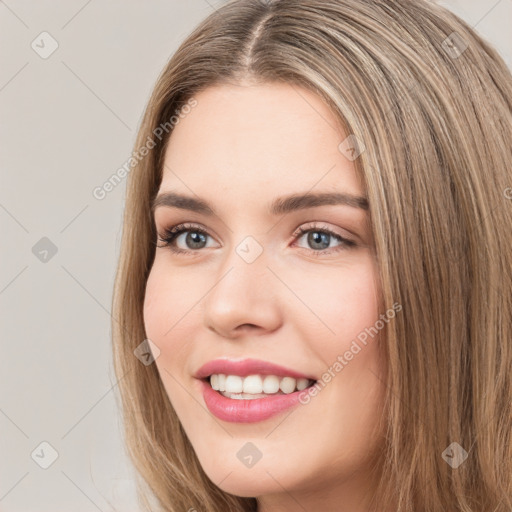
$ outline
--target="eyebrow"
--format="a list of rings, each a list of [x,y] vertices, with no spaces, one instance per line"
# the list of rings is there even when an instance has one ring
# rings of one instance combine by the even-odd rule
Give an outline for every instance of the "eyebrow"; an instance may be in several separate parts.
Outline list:
[[[327,205],[344,205],[365,210],[369,207],[368,200],[364,197],[346,193],[313,193],[310,192],[302,194],[294,194],[277,198],[271,204],[268,211],[271,215],[276,216],[299,210]],[[204,200],[169,191],[159,194],[153,201],[151,207],[151,211],[153,214],[158,207],[172,207],[192,211],[210,216],[217,216],[215,210]]]

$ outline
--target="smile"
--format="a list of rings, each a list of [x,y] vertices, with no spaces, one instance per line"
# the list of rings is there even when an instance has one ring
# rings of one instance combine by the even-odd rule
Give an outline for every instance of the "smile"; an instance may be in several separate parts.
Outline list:
[[[243,377],[237,375],[211,374],[209,381],[212,389],[218,391],[225,396],[231,398],[259,398],[274,394],[289,394],[295,391],[300,391],[310,386],[314,381],[304,378],[296,379],[288,376],[280,377],[273,375],[251,375]]]

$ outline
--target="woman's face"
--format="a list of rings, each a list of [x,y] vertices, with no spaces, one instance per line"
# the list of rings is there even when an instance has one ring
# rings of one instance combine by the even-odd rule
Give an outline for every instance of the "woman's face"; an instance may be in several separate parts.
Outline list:
[[[336,510],[357,511],[368,481],[368,457],[382,445],[379,433],[373,431],[383,406],[384,369],[378,353],[379,333],[378,286],[368,210],[356,201],[348,204],[306,200],[286,201],[288,195],[325,194],[365,195],[355,171],[352,154],[342,142],[350,135],[342,133],[328,107],[313,92],[294,86],[276,83],[255,86],[225,85],[208,88],[196,96],[197,104],[175,127],[168,145],[159,195],[172,192],[191,199],[161,201],[155,210],[155,225],[160,236],[175,225],[188,224],[167,247],[159,241],[146,289],[144,316],[147,337],[159,348],[155,362],[169,398],[207,476],[224,491],[237,495],[259,497],[261,511],[284,506],[338,503]],[[266,399],[226,398],[197,376],[202,365],[216,359],[238,361],[250,358],[285,367],[284,371],[255,365],[206,370],[207,375],[226,373],[234,394],[247,375],[254,375],[244,389],[256,393],[266,381]],[[279,392],[281,404],[270,416],[265,405],[277,399],[271,388],[276,383],[293,386],[293,372],[317,380],[316,391]],[[196,201],[206,202],[214,214],[196,207]]]

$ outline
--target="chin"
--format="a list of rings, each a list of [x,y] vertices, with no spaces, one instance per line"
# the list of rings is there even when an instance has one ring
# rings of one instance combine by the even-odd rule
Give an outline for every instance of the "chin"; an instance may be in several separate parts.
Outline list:
[[[256,497],[264,495],[271,494],[278,492],[282,492],[282,488],[267,474],[265,474],[266,478],[259,475],[255,475],[249,472],[242,474],[238,474],[232,473],[223,480],[220,484],[216,484],[221,490],[230,494],[241,497]]]

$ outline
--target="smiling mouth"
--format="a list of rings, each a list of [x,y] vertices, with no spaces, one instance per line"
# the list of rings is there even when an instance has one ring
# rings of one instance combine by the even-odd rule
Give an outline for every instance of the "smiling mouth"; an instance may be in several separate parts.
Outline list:
[[[297,379],[287,376],[265,375],[251,375],[244,377],[236,375],[213,374],[203,379],[210,387],[219,394],[227,398],[235,399],[250,400],[280,395],[286,395],[300,392],[311,387],[316,384],[316,380],[301,378]]]

